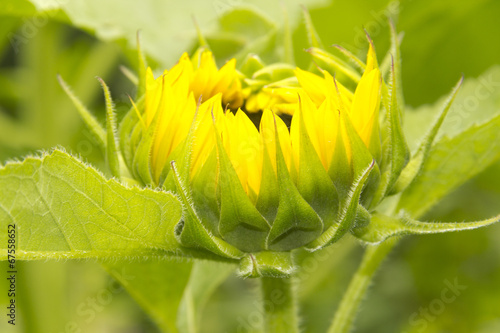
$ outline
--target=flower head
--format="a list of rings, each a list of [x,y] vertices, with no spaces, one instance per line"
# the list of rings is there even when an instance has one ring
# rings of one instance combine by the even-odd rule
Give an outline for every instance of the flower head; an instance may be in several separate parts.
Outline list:
[[[130,176],[119,165],[124,159],[132,177],[140,183],[174,193],[178,201],[167,195],[181,217],[166,224],[168,248],[193,257],[240,262],[240,275],[247,276],[289,277],[295,268],[291,252],[299,247],[313,252],[336,242],[349,232],[363,242],[375,244],[397,235],[447,232],[481,227],[499,221],[499,216],[483,221],[460,223],[436,223],[413,221],[405,213],[405,194],[414,199],[412,191],[432,153],[437,132],[459,90],[462,80],[456,85],[436,121],[412,157],[402,127],[403,104],[399,71],[400,64],[399,39],[391,23],[391,50],[379,70],[371,39],[365,63],[347,50],[340,48],[356,67],[315,46],[307,50],[318,64],[315,70],[303,70],[281,62],[265,66],[256,55],[249,55],[238,69],[233,58],[218,70],[211,51],[200,49],[191,60],[185,53],[176,65],[155,78],[151,69],[141,68],[137,101],[120,123],[119,144],[123,160],[117,153],[114,110],[108,87],[101,79],[106,99],[107,125],[106,134],[59,77],[61,83],[106,152],[106,162],[112,175],[127,182]],[[399,204],[379,205],[386,197],[400,193]],[[393,209],[399,210],[397,217],[391,216]],[[140,52],[139,64],[145,61]]]
[[[352,186],[367,170],[380,146],[378,116],[380,104],[381,78],[372,49],[368,56],[368,64],[354,92],[345,87],[326,71],[321,76],[299,69],[293,71],[298,86],[276,86],[265,91],[269,99],[257,125],[240,106],[252,106],[252,99],[259,94],[244,95],[233,58],[218,71],[210,51],[198,52],[198,67],[184,54],[176,65],[155,79],[149,68],[147,72],[145,98],[131,136],[137,133],[131,169],[145,183],[182,193],[192,211],[192,221],[186,220],[179,230],[179,239],[182,244],[213,250],[209,243],[216,239],[243,252],[288,251],[312,243],[339,222],[341,203],[350,200]],[[278,115],[284,108],[291,116],[289,127]],[[200,238],[196,243],[191,240],[201,233],[207,236],[206,245]]]

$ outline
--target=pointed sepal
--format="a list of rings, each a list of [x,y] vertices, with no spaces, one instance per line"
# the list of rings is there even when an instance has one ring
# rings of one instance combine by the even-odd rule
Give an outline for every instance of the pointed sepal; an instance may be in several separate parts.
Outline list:
[[[308,10],[305,6],[302,6],[302,9],[304,17],[308,40],[311,47],[322,48],[323,46],[321,41],[312,21],[312,19]]]
[[[218,176],[217,171],[217,152],[214,148],[203,165],[192,177],[191,184],[192,194],[194,205],[198,208],[197,211],[198,215],[208,230],[213,234],[220,237],[218,226],[219,224],[220,213],[219,206],[220,192],[217,187],[217,180]]]
[[[405,217],[396,218],[380,214],[373,214],[371,218],[371,222],[365,227],[354,229],[352,233],[359,239],[364,242],[374,244],[379,243],[391,237],[418,234],[433,234],[469,230],[487,226],[500,221],[500,215],[486,220],[471,222],[421,222]]]
[[[112,174],[115,178],[120,179],[121,174],[120,169],[119,153],[118,144],[116,138],[117,131],[116,126],[116,116],[113,101],[108,87],[102,79],[98,77],[98,79],[103,89],[105,98],[106,112],[106,163]]]
[[[380,183],[380,169],[370,152],[354,128],[348,115],[341,111],[341,121],[345,132],[345,136],[350,153],[351,165],[351,178],[354,183],[365,175],[367,169],[367,165],[371,165],[370,171],[361,197],[361,201],[364,206],[369,207],[373,196]],[[345,198],[341,198],[343,201]]]
[[[276,160],[277,177],[279,180],[279,204],[277,214],[267,239],[267,249],[275,251],[288,251],[302,246],[317,238],[323,232],[323,223],[320,218],[312,208],[301,195],[293,183],[286,164],[280,142],[278,129],[275,124]]]
[[[95,117],[83,104],[73,92],[69,86],[62,78],[59,74],[58,76],[58,80],[65,93],[66,93],[71,100],[73,104],[76,108],[85,124],[96,140],[98,146],[104,151],[106,146],[106,133],[103,127],[99,123]]]
[[[339,197],[336,189],[332,181],[321,162],[308,134],[304,118],[304,103],[313,103],[306,98],[306,100],[299,99],[299,109],[293,118],[291,126],[291,131],[296,133],[298,139],[299,149],[299,161],[297,169],[296,184],[300,194],[309,204],[320,217],[322,220],[325,228],[330,227],[336,220],[339,208]],[[314,107],[311,104],[310,108]]]
[[[347,232],[351,230],[356,221],[356,218],[358,214],[360,197],[364,186],[368,179],[370,174],[375,166],[375,161],[372,161],[369,166],[365,168],[358,179],[353,183],[347,199],[343,203],[337,223],[331,226],[318,238],[306,246],[306,249],[312,252],[334,243],[344,236]],[[362,209],[360,215],[363,219],[363,222],[359,222],[359,224],[366,224],[365,217],[366,219],[366,210]]]
[[[122,155],[129,170],[133,169],[134,146],[134,142],[138,140],[133,140],[134,132],[137,138],[137,131],[142,133],[145,129],[145,124],[141,120],[139,109],[144,107],[144,101],[145,99],[143,95],[137,102],[133,104],[131,108],[124,117],[120,123],[118,131],[118,135],[120,140],[120,145],[119,145]]]
[[[410,159],[410,151],[403,131],[402,122],[402,113],[398,99],[397,86],[398,88],[397,77],[395,71],[394,62],[391,68],[391,78],[390,93],[384,93],[387,105],[387,121],[388,125],[387,142],[385,146],[386,154],[389,160],[389,164],[382,176],[382,180],[373,200],[374,205],[378,204],[392,189],[403,170],[407,165]],[[384,85],[383,89],[387,89]]]
[[[361,70],[364,71],[366,68],[366,63],[364,62],[355,55],[350,51],[343,47],[339,45],[335,44],[336,45],[332,45],[332,47],[336,48],[348,58],[354,64]]]
[[[402,171],[394,186],[389,193],[390,194],[398,193],[407,188],[419,173],[428,157],[429,153],[437,134],[453,103],[463,82],[463,75],[462,77],[453,89],[443,106],[438,117],[428,133],[423,140],[417,151],[406,166]]]
[[[408,163],[410,156],[410,152],[406,140],[402,126],[402,111],[400,102],[398,96],[398,82],[396,70],[393,63],[391,74],[392,74],[391,87],[391,99],[389,107],[389,115],[391,139],[391,175],[388,184],[388,189],[391,189],[403,169]]]
[[[267,145],[263,144],[264,148],[263,155],[262,175],[261,184],[258,197],[256,203],[256,207],[265,219],[271,224],[276,217],[279,204],[279,189],[277,177],[271,161]],[[266,111],[262,117],[266,117]]]
[[[260,81],[268,83],[272,82],[276,82],[293,77],[294,77],[294,73],[295,67],[289,64],[285,63],[275,63],[264,67],[253,73],[252,78],[254,80]]]
[[[177,192],[183,205],[184,212],[182,221],[175,227],[175,235],[180,244],[189,248],[202,249],[207,250],[219,256],[234,259],[239,259],[244,255],[240,250],[217,237],[211,234],[203,225],[195,210],[190,192],[184,181],[176,168],[175,162],[173,160],[171,163],[173,177],[177,187]]]
[[[362,76],[347,63],[343,60],[336,56],[320,48],[316,47],[312,47],[306,50],[310,54],[320,67],[327,69],[331,72],[344,75],[357,84],[360,80]]]
[[[146,58],[142,50],[141,43],[140,33],[141,32],[137,31],[136,39],[137,47],[138,72],[138,82],[136,94],[136,100],[142,97],[146,92],[146,77],[147,65]]]
[[[270,225],[259,212],[253,204],[245,191],[237,174],[226,152],[219,135],[216,135],[218,157],[220,172],[219,176],[220,200],[220,216],[218,229],[221,237],[238,248],[246,252],[253,252],[260,251],[266,248],[266,238],[270,229]],[[217,128],[214,133],[218,133]],[[214,120],[214,127],[216,126]]]
[[[133,164],[132,172],[135,178],[140,180],[146,185],[154,185],[151,164],[151,153],[159,119],[160,112],[157,112],[154,117],[148,128],[141,131],[138,133],[132,133],[139,135],[140,140],[136,148],[133,153],[133,157],[132,166]],[[142,131],[142,135],[138,134]]]

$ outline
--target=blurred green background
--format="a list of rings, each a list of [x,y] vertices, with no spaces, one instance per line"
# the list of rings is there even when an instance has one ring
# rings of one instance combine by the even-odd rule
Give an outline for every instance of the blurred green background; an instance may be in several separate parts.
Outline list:
[[[193,15],[221,61],[230,56],[240,57],[249,50],[259,50],[265,60],[274,61],[281,51],[277,46],[282,44],[283,11],[279,1],[242,0],[128,1],[0,0],[0,162],[59,145],[97,166],[102,165],[103,156],[82,124],[75,110],[57,83],[56,75],[60,73],[87,106],[103,120],[104,102],[96,76],[102,77],[112,89],[119,117],[130,107],[127,94],[134,95],[134,87],[120,71],[120,66],[135,68],[135,33],[140,30],[149,62],[158,68],[170,67],[182,52],[196,49],[196,33]],[[362,56],[366,51],[363,27],[374,40],[380,58],[384,55],[389,43],[387,16],[395,16],[398,11],[397,30],[404,32],[402,47],[404,96],[409,109],[405,125],[413,147],[425,129],[415,119],[432,119],[435,102],[448,93],[463,72],[466,79],[476,78],[500,62],[500,0],[456,1],[408,0],[397,3],[381,0],[282,1],[286,5],[293,34],[295,63],[301,68],[307,67],[311,58],[303,49],[309,47],[299,3],[307,6],[324,45],[339,44]],[[500,224],[492,227],[469,232],[405,238],[384,263],[358,315],[356,332],[428,332],[479,333],[500,332]],[[7,325],[4,314],[0,323],[0,332],[159,332],[154,324],[126,292],[118,288],[98,262],[19,262],[18,298],[19,302],[18,325],[14,328]],[[345,239],[318,263],[305,263],[300,284],[300,301],[304,332],[322,332],[326,330],[341,296],[362,255],[362,247],[351,239]],[[258,316],[256,281],[239,279],[232,275],[209,300],[202,315],[203,332],[247,332]],[[456,190],[425,216],[426,220],[474,220],[498,214],[500,208],[500,164],[496,163]],[[461,124],[445,123],[445,131],[452,136],[456,128],[482,121],[500,109],[500,78],[498,69],[486,75],[491,91],[487,99],[454,111],[461,115]],[[466,287],[455,300],[442,308],[437,307],[448,282],[456,281]],[[241,11],[249,6],[270,19],[257,22],[259,29],[249,29],[244,13],[228,18],[227,13]],[[6,305],[6,281],[2,277],[0,284],[0,306]]]

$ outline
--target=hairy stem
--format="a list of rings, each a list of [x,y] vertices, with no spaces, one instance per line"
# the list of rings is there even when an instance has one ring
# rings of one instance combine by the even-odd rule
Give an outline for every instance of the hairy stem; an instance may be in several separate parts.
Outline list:
[[[297,309],[294,291],[292,287],[292,279],[262,277],[261,281],[263,297],[263,310],[265,314],[264,323],[266,333],[299,333],[298,324]]]
[[[327,333],[347,333],[351,331],[352,325],[358,310],[360,304],[367,290],[373,276],[383,260],[394,246],[397,242],[396,238],[392,238],[382,243],[374,246],[368,247],[365,253],[360,266],[354,276],[351,280],[347,290],[344,295],[330,327]]]

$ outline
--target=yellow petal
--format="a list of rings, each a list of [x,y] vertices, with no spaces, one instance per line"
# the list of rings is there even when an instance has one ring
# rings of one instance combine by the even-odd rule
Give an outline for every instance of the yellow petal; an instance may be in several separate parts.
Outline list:
[[[275,172],[277,167],[276,160],[276,130],[277,130],[281,148],[285,161],[289,170],[292,168],[292,151],[290,134],[284,121],[267,108],[263,113],[260,124],[260,136],[263,147],[269,156]]]
[[[213,118],[215,118],[218,130],[220,130],[222,120],[224,116],[221,104],[221,95],[218,94],[200,105],[198,110],[196,130],[194,140],[191,167],[191,176],[193,176],[197,171],[201,169],[215,147],[216,145],[215,135],[221,135],[214,133]]]
[[[323,71],[325,79],[325,83],[327,86],[328,96],[332,97],[331,103],[334,103],[334,107],[341,108],[350,109],[352,105],[352,102],[354,95],[353,93],[339,82],[335,80],[331,74],[327,71]]]
[[[356,89],[352,106],[350,113],[350,117],[354,127],[364,142],[368,147],[372,131],[374,126],[378,124],[378,113],[380,105],[380,92],[381,80],[380,71],[377,69],[373,69],[372,71],[364,73]]]
[[[212,97],[211,93],[214,79],[217,73],[217,67],[211,51],[206,51],[201,54],[199,67],[196,70],[192,79],[190,88],[194,93],[197,100],[200,96],[204,101]]]
[[[378,68],[377,58],[376,57],[376,53],[373,45],[371,41],[370,40],[369,47],[367,57],[367,61],[365,71],[365,73],[372,71],[374,69]]]
[[[314,103],[319,106],[324,100],[327,93],[327,88],[325,84],[324,79],[312,73],[296,68],[295,73],[300,85],[309,96]]]
[[[153,74],[151,68],[148,67],[146,73],[146,82],[145,105],[144,111],[145,115],[146,124],[148,127],[151,123],[157,111],[158,106],[161,98],[161,92],[163,85],[163,81],[160,76],[160,78],[155,79]]]
[[[176,94],[171,86],[165,85],[164,88],[161,102],[159,108],[160,113],[152,149],[152,158],[153,176],[157,181],[168,159],[168,157],[187,136],[196,109],[196,102],[192,93],[188,98]]]
[[[297,110],[292,119],[290,134],[292,142],[292,153],[294,157],[294,162],[296,166],[299,166],[300,158],[300,138],[302,134],[301,121],[301,116],[304,122],[306,131],[314,148],[320,157],[322,147],[320,143],[320,139],[318,127],[322,126],[322,124],[319,120],[319,111],[307,93],[300,93],[300,106]]]

